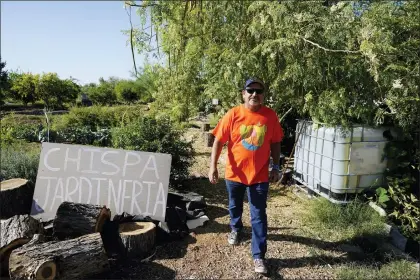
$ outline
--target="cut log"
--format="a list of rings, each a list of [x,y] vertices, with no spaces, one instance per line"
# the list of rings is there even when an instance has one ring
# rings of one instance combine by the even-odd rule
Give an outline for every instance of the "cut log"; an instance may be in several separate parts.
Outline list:
[[[1,271],[1,275],[7,274],[9,257],[11,253],[14,249],[18,248],[29,242],[36,233],[43,233],[42,223],[29,215],[19,215],[11,218],[5,221],[2,221],[1,226],[0,253]]]
[[[127,223],[123,223],[119,225],[119,230],[122,242],[124,246],[125,250],[125,254],[130,257],[147,257],[155,246],[156,228],[155,224],[151,222],[129,222]]]
[[[93,233],[78,238],[62,241],[54,241],[38,244],[27,245],[13,251],[9,260],[9,274],[11,279],[52,279],[56,278],[65,279],[79,279],[84,278],[108,271],[109,267],[108,259],[105,253],[100,233]]]
[[[33,196],[34,192],[34,188],[32,184],[30,184],[28,180],[24,179],[11,179],[0,182],[0,219],[7,219],[12,217],[18,215],[30,214],[31,210]]]
[[[103,206],[69,202],[63,202],[57,210],[56,216],[53,223],[53,231],[54,236],[61,240],[71,238],[75,238],[84,235],[101,231],[105,222],[110,220],[111,214],[111,210]]]

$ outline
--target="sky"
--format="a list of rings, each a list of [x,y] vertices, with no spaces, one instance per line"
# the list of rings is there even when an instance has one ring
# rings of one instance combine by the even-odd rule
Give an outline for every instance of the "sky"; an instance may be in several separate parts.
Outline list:
[[[127,79],[132,78],[130,71],[134,71],[130,45],[126,43],[129,38],[120,31],[130,29],[129,18],[123,6],[123,1],[1,1],[1,60],[6,62],[6,69],[40,74],[48,72],[55,72],[63,79],[72,77],[77,79],[80,84],[93,82],[97,83],[100,77],[107,79],[112,76]],[[136,61],[138,68],[143,66],[145,61],[143,56],[136,54]],[[138,26],[140,21],[133,8],[132,15],[133,24]]]

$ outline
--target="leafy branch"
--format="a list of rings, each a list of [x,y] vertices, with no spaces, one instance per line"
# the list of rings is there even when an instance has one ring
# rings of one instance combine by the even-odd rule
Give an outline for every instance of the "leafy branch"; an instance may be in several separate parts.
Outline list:
[[[300,35],[296,35],[299,37],[304,40],[304,41],[317,47],[323,50],[328,52],[343,53],[361,53],[361,51],[360,50],[356,51],[352,50],[343,50],[329,49],[322,46],[317,43],[314,42],[309,40],[304,37]]]

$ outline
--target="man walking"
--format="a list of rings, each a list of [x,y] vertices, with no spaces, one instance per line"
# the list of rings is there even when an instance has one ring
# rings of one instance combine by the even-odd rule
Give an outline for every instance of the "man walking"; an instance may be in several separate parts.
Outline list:
[[[231,232],[228,237],[229,244],[233,245],[238,244],[243,225],[242,220],[244,191],[247,191],[251,214],[252,234],[251,245],[255,268],[255,272],[262,273],[268,273],[264,260],[267,249],[267,222],[266,207],[269,181],[275,182],[280,179],[279,161],[280,157],[280,143],[284,135],[283,131],[276,114],[273,110],[263,105],[266,88],[263,82],[256,78],[246,80],[242,95],[244,103],[229,110],[219,122],[213,131],[215,139],[212,149],[209,179],[212,184],[216,184],[219,178],[217,164],[223,145],[227,142],[227,158],[225,178],[229,199],[229,208]],[[273,160],[273,169],[269,172],[270,153]]]

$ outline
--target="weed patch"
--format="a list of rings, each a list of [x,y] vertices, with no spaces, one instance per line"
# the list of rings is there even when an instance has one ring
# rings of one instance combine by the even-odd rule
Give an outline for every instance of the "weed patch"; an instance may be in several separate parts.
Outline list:
[[[32,149],[29,151],[23,147],[23,143],[11,146],[3,146],[1,150],[1,159],[0,180],[5,180],[15,178],[23,178],[28,180],[32,183],[35,184],[39,162],[40,148],[34,149],[33,145],[31,145]]]
[[[351,240],[361,236],[385,236],[384,222],[384,218],[377,213],[366,204],[357,200],[351,202],[346,205],[342,205],[334,204],[324,198],[308,201],[308,206],[303,218],[306,223],[322,238],[326,240],[335,241]]]

